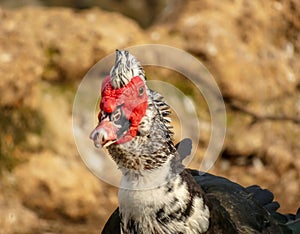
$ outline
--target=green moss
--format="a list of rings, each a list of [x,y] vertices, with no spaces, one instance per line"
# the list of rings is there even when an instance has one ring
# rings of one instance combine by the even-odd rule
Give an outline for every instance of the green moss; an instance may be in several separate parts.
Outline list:
[[[60,80],[64,78],[64,75],[62,70],[59,66],[59,58],[61,53],[59,49],[54,46],[50,46],[46,48],[44,52],[47,59],[47,63],[44,69],[44,74],[43,72],[42,78],[45,80],[52,81],[56,81]]]
[[[42,132],[43,121],[41,117],[38,112],[27,107],[16,108],[14,107],[1,107],[0,110],[1,113],[0,118],[0,135],[1,139],[0,146],[0,173],[4,169],[12,170],[16,165],[22,161],[22,157],[20,155],[26,146],[26,137],[28,133],[34,133],[40,135]]]

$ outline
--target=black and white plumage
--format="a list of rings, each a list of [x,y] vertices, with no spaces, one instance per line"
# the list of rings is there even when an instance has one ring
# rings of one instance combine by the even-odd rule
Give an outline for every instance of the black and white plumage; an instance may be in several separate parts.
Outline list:
[[[300,211],[295,216],[286,216],[276,212],[279,207],[278,203],[273,201],[274,197],[272,193],[257,186],[245,188],[224,178],[184,168],[182,161],[191,151],[191,141],[186,139],[175,146],[172,139],[172,132],[169,117],[170,112],[168,106],[161,95],[149,89],[145,84],[145,74],[140,64],[135,57],[126,51],[117,51],[116,64],[102,86],[102,97],[100,105],[99,123],[90,136],[96,146],[102,145],[107,148],[110,154],[122,172],[122,178],[119,193],[119,207],[111,216],[103,229],[103,233],[143,233],[147,234],[162,233],[256,233],[300,233]]]
[[[130,82],[131,78],[137,76],[144,77],[145,73],[139,61],[132,55],[127,51],[122,51],[116,50],[117,55],[116,58],[115,64],[110,71],[111,83],[114,88],[119,88],[126,85]]]

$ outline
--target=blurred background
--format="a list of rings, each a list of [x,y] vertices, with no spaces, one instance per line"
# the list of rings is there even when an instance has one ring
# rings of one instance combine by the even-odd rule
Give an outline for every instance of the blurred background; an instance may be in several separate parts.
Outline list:
[[[244,185],[258,184],[273,191],[280,204],[282,213],[295,212],[300,204],[300,2],[296,0],[222,0],[140,0],[86,1],[72,0],[59,1],[53,0],[0,0],[0,211],[0,233],[99,233],[105,221],[117,205],[117,189],[97,179],[86,167],[78,154],[72,132],[72,104],[79,84],[86,72],[98,61],[115,50],[134,45],[149,43],[165,44],[185,50],[198,58],[210,71],[218,83],[225,101],[227,112],[227,135],[221,156],[210,172],[230,179]],[[197,101],[199,97],[178,75],[165,71],[146,69],[149,78],[168,80],[172,75],[177,86]],[[198,151],[201,157],[208,143],[210,130],[205,123],[209,124],[210,119],[205,105],[198,113],[203,120]],[[189,166],[199,165],[199,158]]]

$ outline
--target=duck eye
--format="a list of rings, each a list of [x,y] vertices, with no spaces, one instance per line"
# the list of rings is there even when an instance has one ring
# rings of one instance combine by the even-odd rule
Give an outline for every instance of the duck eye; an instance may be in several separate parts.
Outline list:
[[[144,92],[144,87],[143,86],[139,88],[139,96],[142,96]]]

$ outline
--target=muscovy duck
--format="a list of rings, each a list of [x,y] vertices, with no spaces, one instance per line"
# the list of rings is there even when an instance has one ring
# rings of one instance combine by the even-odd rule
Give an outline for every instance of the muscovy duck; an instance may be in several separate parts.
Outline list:
[[[274,197],[272,193],[257,186],[244,187],[224,178],[190,169],[184,168],[182,161],[190,153],[191,143],[190,139],[185,139],[175,146],[173,142],[171,126],[169,117],[170,111],[168,106],[161,95],[147,87],[145,73],[139,61],[127,51],[117,51],[115,64],[111,70],[110,75],[105,78],[102,84],[100,110],[98,117],[99,123],[90,135],[96,147],[106,147],[109,153],[123,174],[119,191],[119,206],[106,223],[102,233],[142,233],[146,234],[163,233],[177,234],[175,233],[243,233],[289,233],[293,234],[300,233],[300,211],[295,215],[284,215],[277,212],[279,204],[273,201]]]

